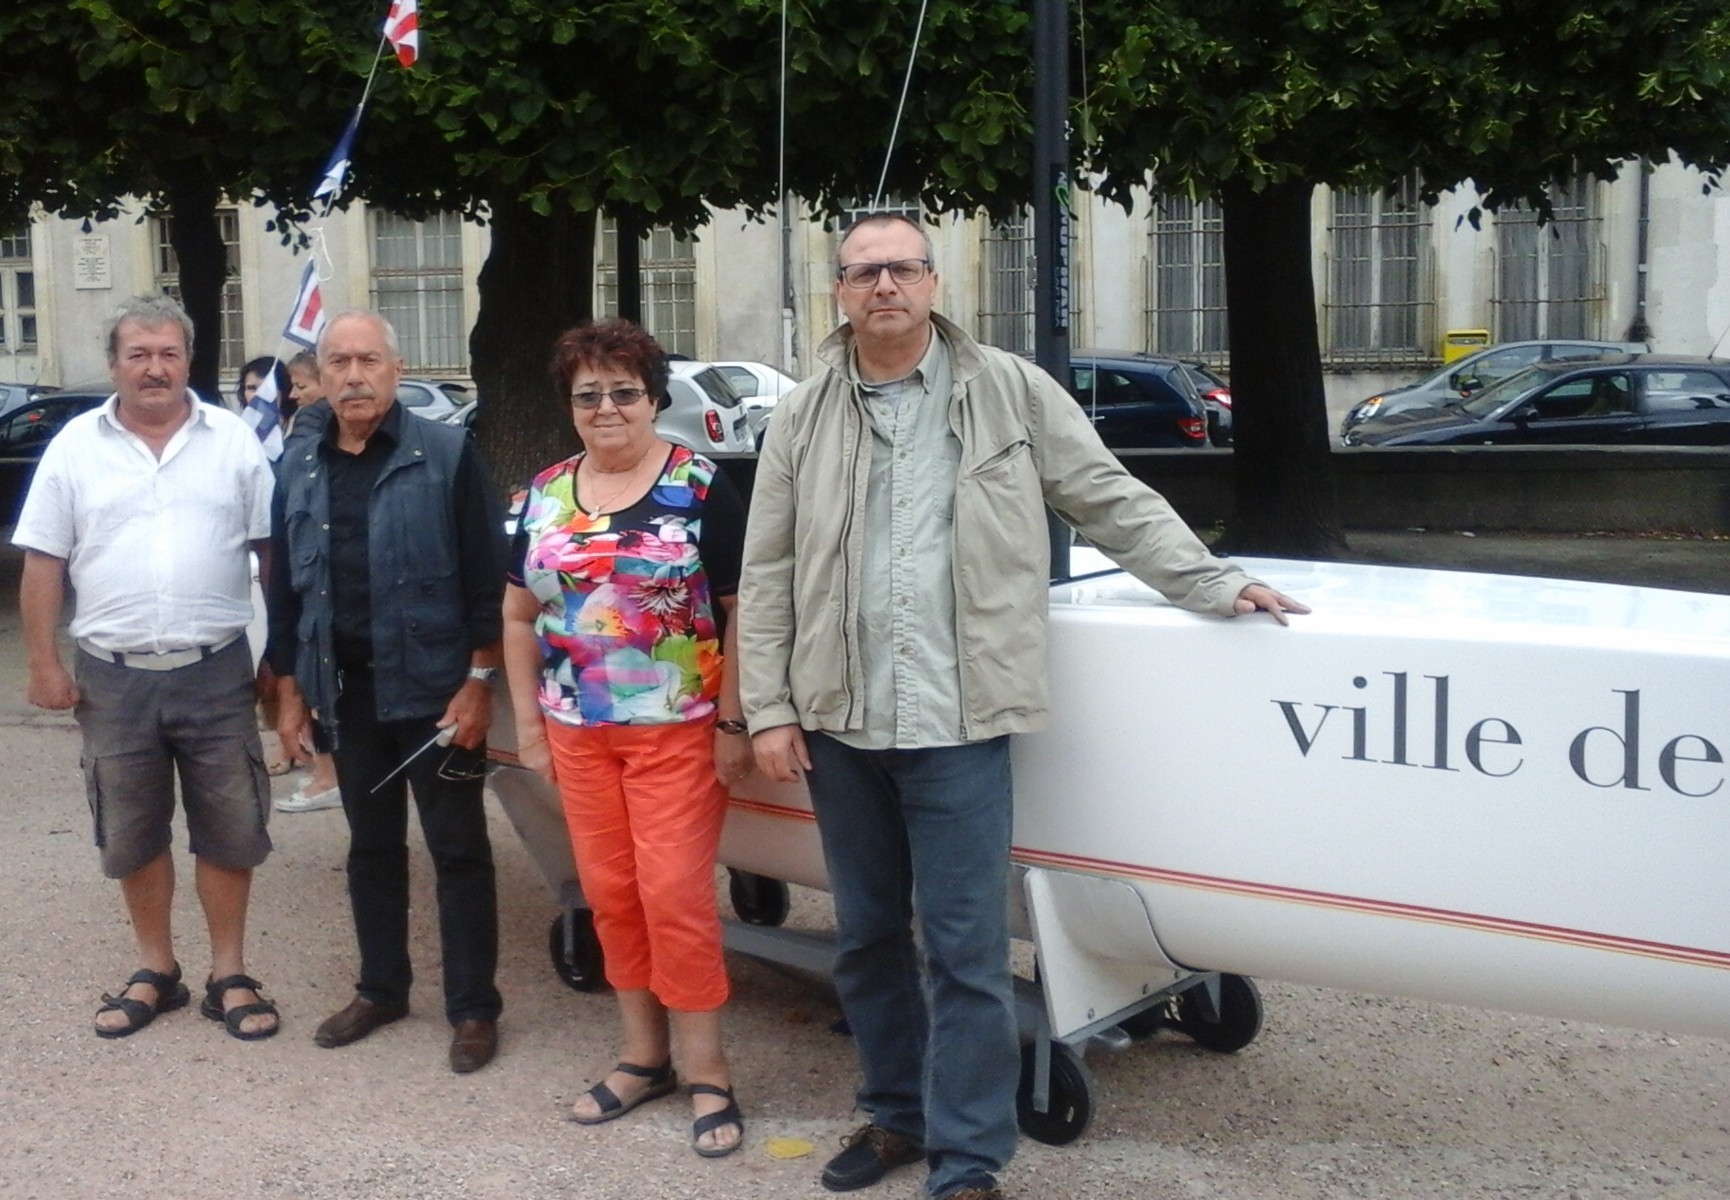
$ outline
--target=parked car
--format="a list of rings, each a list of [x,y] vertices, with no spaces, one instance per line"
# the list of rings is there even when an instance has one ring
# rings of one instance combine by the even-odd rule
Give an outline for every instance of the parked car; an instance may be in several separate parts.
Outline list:
[[[459,384],[414,378],[400,379],[396,396],[398,403],[416,416],[437,421],[448,421],[466,406],[472,403],[466,388]]]
[[[0,417],[34,400],[40,396],[58,390],[50,385],[18,383],[0,383]]]
[[[770,414],[781,398],[796,385],[796,381],[771,366],[762,363],[742,361],[717,361],[710,364],[725,377],[742,399],[755,443],[759,446]]]
[[[1106,446],[1114,450],[1205,447],[1208,442],[1208,410],[1182,361],[1131,351],[1077,350],[1071,352],[1071,393],[1087,412]]]
[[[1366,420],[1408,409],[1441,407],[1444,401],[1462,399],[1542,361],[1593,359],[1608,354],[1636,354],[1648,351],[1646,344],[1638,343],[1573,339],[1520,341],[1492,345],[1448,364],[1413,384],[1380,392],[1355,405],[1342,420],[1340,435],[1343,443],[1351,430]]]
[[[72,418],[103,404],[112,392],[112,385],[107,380],[58,391],[48,391],[0,413],[0,518],[8,524],[15,523],[25,495],[47,444]]]
[[[1231,391],[1227,382],[1210,368],[1199,362],[1183,361],[1184,368],[1207,408],[1210,443],[1215,446],[1229,446],[1233,444],[1233,420]]]
[[[1441,408],[1407,409],[1362,422],[1347,434],[1347,445],[1379,446],[1611,444],[1640,445],[1730,445],[1730,360],[1653,355],[1620,355],[1583,362],[1558,361],[1538,363],[1467,398],[1448,402]]]
[[[656,425],[662,437],[711,457],[725,457],[753,453],[756,442],[742,398],[725,376],[714,364],[690,361],[673,361],[669,363],[668,405],[657,418]]]

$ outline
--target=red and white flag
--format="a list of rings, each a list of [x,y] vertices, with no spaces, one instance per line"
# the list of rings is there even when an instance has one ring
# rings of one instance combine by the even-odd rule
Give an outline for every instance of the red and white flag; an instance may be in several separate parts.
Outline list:
[[[398,60],[403,67],[411,67],[418,58],[419,46],[417,0],[393,0],[384,24],[384,35],[395,51]]]
[[[326,320],[315,262],[309,262],[305,268],[294,308],[283,331],[284,337],[309,349],[315,347]]]

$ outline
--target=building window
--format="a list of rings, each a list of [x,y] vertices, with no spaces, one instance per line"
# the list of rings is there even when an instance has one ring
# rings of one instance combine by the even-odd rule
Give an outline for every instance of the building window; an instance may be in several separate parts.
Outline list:
[[[1327,295],[1324,299],[1328,358],[1334,362],[1425,360],[1434,357],[1433,298],[1430,293],[1428,214],[1419,197],[1418,180],[1409,176],[1393,194],[1375,190],[1334,190],[1328,237]]]
[[[38,345],[36,303],[30,227],[26,225],[16,232],[0,234],[0,353],[33,353]]]
[[[238,371],[249,358],[245,344],[243,295],[239,266],[239,214],[236,206],[221,206],[216,211],[219,234],[224,246],[226,276],[221,297],[219,367],[224,371]],[[178,300],[183,299],[179,284],[179,263],[172,245],[173,216],[169,215],[152,218],[156,282],[159,291]]]
[[[643,327],[650,332],[665,351],[694,358],[698,356],[696,329],[695,241],[676,236],[670,228],[660,227],[646,231],[638,244]],[[603,218],[596,272],[596,312],[616,316],[618,309],[617,223],[613,218]]]
[[[1149,348],[1167,355],[1201,355],[1215,362],[1225,360],[1229,353],[1223,245],[1223,217],[1220,202],[1167,194],[1157,200],[1152,222],[1148,325]]]
[[[1553,218],[1540,228],[1536,213],[1526,209],[1506,209],[1496,215],[1497,250],[1495,292],[1492,301],[1496,341],[1599,337],[1605,291],[1596,252],[1601,235],[1595,183],[1587,177],[1550,190]]]
[[[1006,220],[988,225],[981,240],[980,305],[978,328],[981,342],[1012,352],[1027,353],[1033,350],[1035,305],[1034,244],[1032,221],[1025,213]]]
[[[372,213],[373,229],[372,297],[375,309],[396,328],[405,365],[417,372],[461,375],[468,369],[463,289],[461,219],[456,213],[438,213],[421,222],[377,210]]]

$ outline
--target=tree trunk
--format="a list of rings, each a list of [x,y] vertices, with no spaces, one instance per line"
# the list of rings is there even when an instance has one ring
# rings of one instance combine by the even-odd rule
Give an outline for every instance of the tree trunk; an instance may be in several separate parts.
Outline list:
[[[227,278],[227,262],[216,211],[222,195],[213,180],[201,175],[177,173],[166,194],[170,220],[170,241],[177,261],[180,302],[192,320],[195,335],[190,375],[190,385],[204,400],[221,400],[222,294]]]
[[[592,317],[595,214],[558,207],[545,217],[515,199],[491,201],[491,248],[477,280],[481,305],[469,344],[480,408],[475,435],[498,484],[509,491],[521,486],[538,470],[574,452],[577,446],[568,399],[558,393],[547,372],[554,342],[565,330]]]
[[[1234,425],[1234,510],[1219,545],[1228,551],[1311,558],[1337,558],[1349,552],[1340,523],[1322,378],[1311,262],[1310,207],[1313,184],[1289,181],[1254,191],[1244,184],[1227,184],[1222,193]]]
[[[616,272],[617,316],[642,326],[641,221],[636,212],[624,211],[616,215]]]

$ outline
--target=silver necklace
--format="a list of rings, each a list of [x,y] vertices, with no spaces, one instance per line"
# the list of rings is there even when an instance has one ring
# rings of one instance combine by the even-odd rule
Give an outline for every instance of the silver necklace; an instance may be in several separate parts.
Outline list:
[[[639,457],[631,468],[619,473],[627,476],[626,484],[599,503],[592,505],[583,504],[579,498],[578,506],[592,521],[615,502],[632,490],[635,485],[636,474],[654,447],[650,445]],[[607,474],[598,467],[591,469],[594,473]],[[580,493],[580,466],[577,483]],[[590,461],[586,456],[582,464],[586,464]]]

